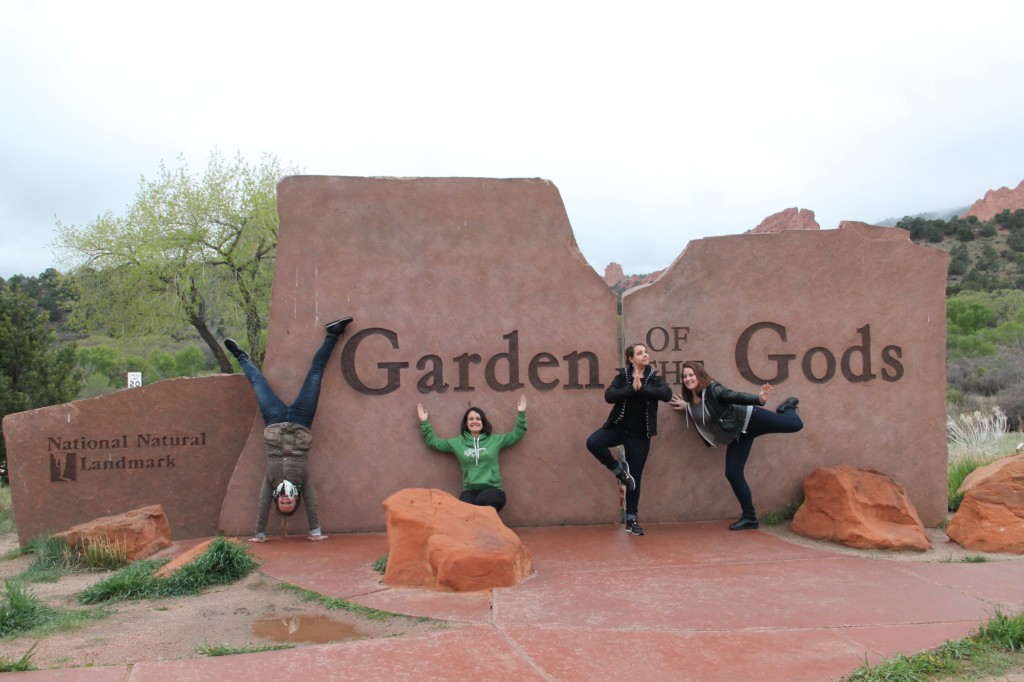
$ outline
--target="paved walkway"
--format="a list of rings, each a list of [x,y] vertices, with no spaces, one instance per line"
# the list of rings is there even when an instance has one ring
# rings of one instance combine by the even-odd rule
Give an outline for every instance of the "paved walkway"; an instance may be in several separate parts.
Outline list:
[[[762,531],[728,532],[725,522],[650,525],[647,537],[632,537],[615,525],[517,529],[533,556],[535,574],[515,588],[468,594],[385,588],[371,563],[388,551],[385,534],[334,535],[326,542],[311,543],[299,538],[274,541],[257,547],[262,573],[326,595],[393,612],[458,621],[464,626],[437,632],[226,657],[135,664],[131,667],[21,673],[25,679],[162,681],[205,680],[254,680],[281,675],[306,682],[325,680],[512,680],[519,681],[664,680],[836,680],[865,662],[932,648],[947,640],[964,637],[998,609],[1011,615],[1024,611],[1024,562],[926,563],[873,559],[798,546]]]

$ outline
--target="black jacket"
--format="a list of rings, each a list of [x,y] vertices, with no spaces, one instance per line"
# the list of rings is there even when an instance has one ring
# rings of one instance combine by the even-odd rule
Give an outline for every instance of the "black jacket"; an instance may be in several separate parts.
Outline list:
[[[668,402],[672,396],[672,390],[657,373],[652,365],[647,366],[640,391],[633,390],[632,365],[622,368],[617,368],[615,377],[605,392],[605,401],[614,404],[602,428],[621,422],[624,415],[627,401],[636,400],[644,401],[646,422],[646,437],[651,438],[657,434],[657,416],[658,406],[657,401]]]
[[[761,406],[760,397],[754,394],[732,391],[726,388],[717,382],[713,381],[702,393],[702,401],[705,410],[710,417],[718,421],[719,426],[728,433],[734,440],[739,437],[745,422],[746,412],[741,406],[752,405]]]

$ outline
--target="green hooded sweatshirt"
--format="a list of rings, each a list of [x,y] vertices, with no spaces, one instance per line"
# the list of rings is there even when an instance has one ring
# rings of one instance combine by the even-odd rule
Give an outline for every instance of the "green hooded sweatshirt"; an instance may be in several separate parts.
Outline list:
[[[474,436],[467,432],[462,432],[459,437],[448,439],[440,439],[434,433],[429,421],[421,421],[421,432],[424,442],[434,450],[455,455],[462,470],[462,489],[474,491],[490,488],[503,489],[498,459],[500,450],[518,443],[523,437],[527,429],[527,422],[525,412],[518,412],[514,430],[509,433]]]

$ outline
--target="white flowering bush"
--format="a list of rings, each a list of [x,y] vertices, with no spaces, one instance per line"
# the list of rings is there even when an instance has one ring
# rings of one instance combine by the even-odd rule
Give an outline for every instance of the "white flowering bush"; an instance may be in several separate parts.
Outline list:
[[[989,414],[977,411],[956,415],[947,413],[948,464],[947,468],[948,480],[948,507],[951,512],[958,509],[963,496],[957,492],[965,477],[977,468],[988,464],[1021,448],[1016,442],[1021,439],[1022,433],[1009,433],[1007,415],[996,405]]]
[[[951,455],[971,455],[977,457],[992,457],[1004,454],[1001,449],[1005,447],[1004,442],[1008,433],[1008,420],[1006,414],[996,405],[990,415],[979,411],[957,415],[947,414],[947,439]]]

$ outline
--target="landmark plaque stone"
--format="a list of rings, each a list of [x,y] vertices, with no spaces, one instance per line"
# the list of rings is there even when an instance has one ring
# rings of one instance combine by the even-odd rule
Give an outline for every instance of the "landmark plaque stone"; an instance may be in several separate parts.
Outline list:
[[[430,450],[421,440],[416,405],[423,402],[438,437],[455,437],[467,407],[483,408],[497,433],[513,429],[519,395],[527,396],[528,431],[521,442],[500,454],[507,505],[499,516],[508,527],[620,522],[620,494],[616,479],[586,451],[585,440],[609,415],[603,392],[622,363],[615,296],[580,253],[556,186],[539,179],[286,177],[278,186],[280,227],[263,373],[282,400],[293,401],[328,322],[348,314],[354,318],[334,350],[324,376],[309,462],[324,532],[384,531],[383,500],[405,488],[436,488],[458,495],[462,480],[455,457]],[[679,392],[683,360],[703,360],[711,375],[733,390],[753,392],[766,380],[775,386],[770,408],[789,395],[798,396],[805,427],[799,434],[763,436],[754,446],[746,471],[759,511],[781,511],[799,499],[802,480],[815,468],[843,465],[874,468],[904,487],[925,525],[936,526],[945,511],[945,252],[913,244],[904,230],[844,222],[840,228],[715,237],[692,241],[659,278],[622,296],[623,345],[644,342],[672,390]],[[154,503],[164,506],[174,538],[252,534],[265,465],[262,422],[251,389],[242,374],[165,382],[4,418],[18,539]],[[640,517],[645,522],[736,518],[740,510],[724,477],[724,449],[707,449],[679,413],[663,403],[643,482]],[[289,532],[305,533],[305,512],[301,508],[288,522]],[[282,533],[281,517],[272,510],[267,534]]]
[[[459,495],[462,477],[454,456],[433,452],[421,441],[416,406],[422,402],[439,437],[455,437],[468,406],[482,407],[498,433],[513,429],[519,395],[527,394],[528,430],[523,441],[501,453],[501,469],[508,502],[500,517],[509,526],[617,521],[618,491],[614,478],[587,453],[584,441],[608,413],[602,396],[617,363],[615,297],[578,250],[558,189],[549,181],[523,179],[290,177],[277,187],[281,224],[263,372],[278,395],[288,403],[295,395],[328,321],[350,314],[354,319],[338,343],[324,377],[308,463],[319,497],[319,515],[325,532],[384,530],[383,499],[404,488],[436,488]],[[259,416],[227,490],[220,527],[230,535],[253,532],[258,490],[266,466]],[[306,519],[301,509],[289,519],[289,532],[304,532]],[[278,533],[279,517],[272,511],[267,533]]]
[[[253,420],[256,402],[244,377],[237,375],[219,375],[211,377],[175,379],[118,391],[103,396],[6,416],[2,422],[7,449],[13,509],[21,545],[38,534],[64,531],[74,525],[152,505],[162,505],[173,539],[202,537],[216,534],[221,504],[230,477]]]

